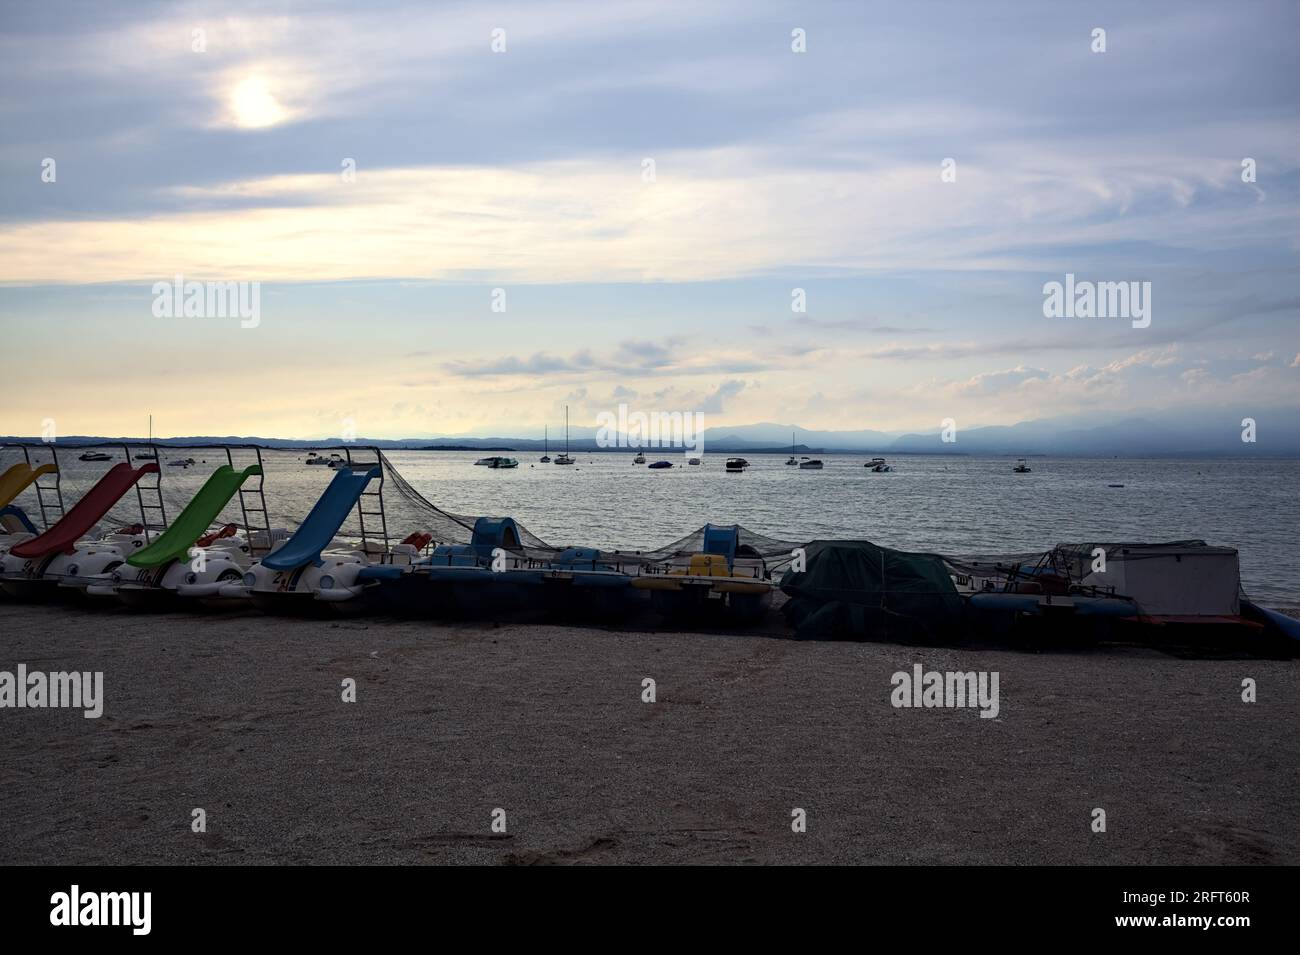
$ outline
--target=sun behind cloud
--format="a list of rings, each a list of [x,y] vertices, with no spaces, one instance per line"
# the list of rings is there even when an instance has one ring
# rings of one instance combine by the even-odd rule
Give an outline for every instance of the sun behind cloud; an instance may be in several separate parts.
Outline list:
[[[228,100],[231,114],[236,125],[242,128],[252,129],[272,126],[286,119],[289,114],[274,96],[267,81],[263,78],[255,75],[244,78],[231,89]]]

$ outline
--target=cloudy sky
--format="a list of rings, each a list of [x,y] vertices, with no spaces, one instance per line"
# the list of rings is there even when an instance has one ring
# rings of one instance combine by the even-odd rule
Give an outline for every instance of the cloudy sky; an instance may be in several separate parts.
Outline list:
[[[338,435],[345,417],[370,437],[555,432],[567,402],[585,425],[601,410],[704,411],[710,426],[772,421],[826,429],[934,430],[948,416],[964,427],[1067,414],[1105,418],[1171,408],[1240,406],[1243,414],[1300,404],[1300,81],[1295,48],[1300,11],[1295,2],[788,4],[741,2],[215,4],[55,2],[0,8],[0,306],[7,388],[0,433],[36,434],[47,417],[65,434],[141,434],[152,411],[160,434]],[[1151,282],[1151,321],[1044,317],[1043,285],[1069,274],[1084,282]],[[156,316],[154,282],[260,282],[260,320]]]

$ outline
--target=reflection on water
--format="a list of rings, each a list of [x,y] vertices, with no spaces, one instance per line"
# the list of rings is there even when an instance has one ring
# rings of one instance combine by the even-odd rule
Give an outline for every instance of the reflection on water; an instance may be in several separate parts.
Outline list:
[[[681,454],[664,455],[675,467],[656,471],[632,463],[633,453],[578,453],[571,468],[537,463],[540,453],[516,452],[518,470],[491,470],[472,463],[489,452],[397,452],[387,455],[405,478],[430,501],[455,514],[512,515],[548,543],[630,548],[658,547],[708,522],[741,524],[779,538],[863,537],[891,547],[959,554],[1040,550],[1062,541],[1162,540],[1199,538],[1240,549],[1244,586],[1253,596],[1278,605],[1300,605],[1300,561],[1296,549],[1300,462],[1289,460],[1035,458],[1030,474],[1013,474],[1014,458],[909,455],[891,456],[892,472],[876,474],[863,467],[868,456],[822,455],[826,468],[817,472],[784,465],[788,455],[749,454],[751,469],[739,475],[723,472],[724,455],[705,454],[702,466],[688,466]],[[333,474],[328,468],[303,465],[304,451],[265,452],[267,494],[274,519],[289,526],[301,520]],[[189,469],[163,467],[163,481],[172,514],[226,456],[211,449],[162,449],[163,461],[188,455],[201,462]],[[111,463],[80,463],[67,450],[61,453],[68,504]],[[411,531],[399,507],[390,521],[390,533],[398,539]],[[137,520],[134,499],[130,494],[114,517]]]

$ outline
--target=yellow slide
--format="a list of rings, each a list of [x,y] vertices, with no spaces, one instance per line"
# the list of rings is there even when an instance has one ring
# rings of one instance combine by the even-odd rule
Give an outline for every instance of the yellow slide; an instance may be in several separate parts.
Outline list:
[[[17,463],[5,471],[0,476],[0,508],[8,505],[25,489],[37,480],[41,475],[58,471],[55,463],[46,463],[33,468],[29,467],[26,463]]]

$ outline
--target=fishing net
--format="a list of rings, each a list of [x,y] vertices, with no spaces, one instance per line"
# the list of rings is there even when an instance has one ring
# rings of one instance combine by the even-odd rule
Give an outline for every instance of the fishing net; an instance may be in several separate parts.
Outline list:
[[[768,536],[740,525],[736,525],[738,535],[737,556],[762,558],[769,571],[779,571],[789,564],[792,559],[794,550],[805,545],[801,543]],[[655,549],[636,552],[637,556],[648,562],[659,562],[679,555],[695,553],[703,550],[706,527],[701,527],[677,540]]]

